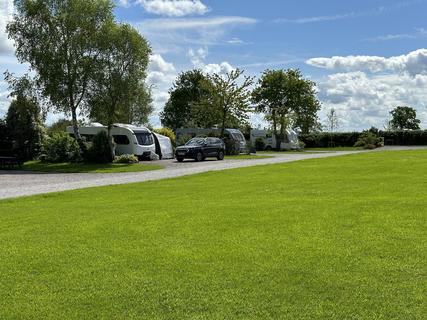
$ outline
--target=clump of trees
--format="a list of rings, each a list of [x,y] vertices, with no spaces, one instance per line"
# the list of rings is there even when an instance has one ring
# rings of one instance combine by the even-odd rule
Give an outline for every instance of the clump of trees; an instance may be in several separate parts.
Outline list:
[[[8,35],[15,43],[16,49],[15,54],[19,61],[29,65],[31,73],[34,74],[32,90],[41,94],[46,99],[48,107],[71,116],[71,122],[75,136],[83,153],[86,149],[79,132],[79,116],[87,116],[95,121],[104,122],[109,128],[111,155],[114,151],[110,130],[113,122],[141,123],[148,121],[148,115],[152,112],[150,90],[145,84],[146,72],[151,51],[148,42],[130,25],[116,22],[113,13],[113,2],[109,0],[32,0],[15,0],[16,11],[13,19],[7,26]],[[25,107],[30,110],[35,108],[27,102]],[[22,98],[18,96],[20,105],[24,104]]]
[[[304,133],[320,129],[317,114],[322,104],[317,100],[315,83],[310,80],[304,78],[299,70],[266,70],[253,88],[254,78],[245,76],[243,70],[236,69],[224,75],[214,74],[205,74],[200,70],[192,70],[182,73],[169,91],[170,96],[160,117],[162,124],[174,130],[185,127],[207,128],[216,126],[221,129],[221,136],[227,127],[236,127],[246,131],[250,113],[255,112],[264,114],[266,120],[271,123],[279,145],[286,135],[286,129],[297,128]]]

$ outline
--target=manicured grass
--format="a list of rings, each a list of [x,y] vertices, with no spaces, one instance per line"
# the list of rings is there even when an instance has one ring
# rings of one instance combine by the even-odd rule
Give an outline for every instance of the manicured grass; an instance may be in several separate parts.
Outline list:
[[[406,151],[402,152],[378,152],[268,166],[263,166],[203,174],[162,181],[87,189],[4,201],[0,201],[0,319],[405,319],[425,319],[426,294],[427,151]]]
[[[273,156],[261,155],[255,155],[239,154],[241,155],[225,156],[225,160],[237,160],[254,159],[260,159],[273,158]]]
[[[108,173],[131,172],[136,172],[149,171],[163,169],[162,165],[144,164],[96,164],[74,163],[45,163],[38,161],[31,161],[24,163],[21,169],[29,171],[49,172],[70,173]]]

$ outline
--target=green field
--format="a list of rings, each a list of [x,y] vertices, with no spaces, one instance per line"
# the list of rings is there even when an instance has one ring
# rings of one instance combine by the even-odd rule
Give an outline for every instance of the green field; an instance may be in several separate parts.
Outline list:
[[[87,189],[4,201],[0,201],[0,319],[341,319],[426,319],[427,263],[427,151],[407,151],[403,152],[376,152],[274,165],[207,173],[162,181]]]
[[[23,164],[23,166],[19,169],[29,171],[49,172],[70,173],[108,173],[131,172],[136,172],[149,171],[163,169],[163,166],[159,165],[145,164],[117,164],[113,163],[103,164],[72,163],[45,163],[38,161],[30,161]]]

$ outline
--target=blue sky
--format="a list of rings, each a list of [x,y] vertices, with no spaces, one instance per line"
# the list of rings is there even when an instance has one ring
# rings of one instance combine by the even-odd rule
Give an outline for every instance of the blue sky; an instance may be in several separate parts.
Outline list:
[[[358,130],[368,128],[373,125],[382,128],[387,121],[389,112],[394,106],[405,104],[416,108],[423,127],[427,128],[427,30],[427,0],[386,1],[372,0],[347,1],[327,0],[320,1],[310,0],[289,1],[269,0],[260,1],[226,0],[117,0],[115,12],[117,20],[133,24],[151,43],[153,50],[148,80],[153,86],[153,94],[156,111],[150,122],[159,126],[158,115],[168,97],[167,91],[179,72],[196,67],[208,72],[225,72],[237,67],[244,69],[247,74],[258,76],[264,69],[289,68],[299,68],[318,85],[319,97],[323,105],[320,117],[323,121],[325,113],[331,108],[337,109],[341,120],[340,130]],[[0,57],[1,69],[8,69],[18,73],[25,69],[17,64],[4,35],[0,35]],[[0,83],[0,117],[7,107],[7,91],[4,83]],[[10,16],[12,0],[1,0],[1,18]],[[255,115],[251,118],[254,125],[264,125],[262,117]],[[59,116],[51,115],[50,120]]]

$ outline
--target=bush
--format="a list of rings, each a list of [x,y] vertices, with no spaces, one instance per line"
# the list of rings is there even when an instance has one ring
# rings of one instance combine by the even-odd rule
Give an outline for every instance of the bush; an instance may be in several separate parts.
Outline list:
[[[410,130],[406,131],[380,131],[380,136],[384,137],[385,143],[387,145],[427,145],[427,130]]]
[[[353,147],[358,140],[360,133],[356,132],[331,133],[325,132],[316,133],[304,134],[299,135],[299,140],[304,143],[306,148],[325,148],[333,146],[338,147]]]
[[[176,141],[176,145],[179,146],[185,145],[190,139],[191,139],[193,138],[189,135],[183,135],[179,137]]]
[[[375,134],[369,131],[364,131],[359,137],[358,141],[356,142],[354,146],[357,147],[362,147],[366,149],[374,149],[383,146],[383,139],[378,136]]]
[[[79,146],[76,140],[64,132],[53,133],[52,136],[46,137],[42,144],[41,151],[39,158],[41,161],[57,163],[60,162],[77,162],[82,160]]]
[[[257,139],[256,137],[255,143],[255,147],[257,151],[261,151],[264,150],[266,145],[264,139],[263,139],[259,137]]]
[[[109,142],[109,138],[106,131],[101,131],[96,134],[93,138],[92,142],[86,154],[86,161],[94,163],[110,163],[113,161],[110,148]]]
[[[175,148],[177,142],[176,140],[176,136],[174,132],[171,129],[167,128],[161,128],[159,129],[154,129],[153,131],[159,134],[170,138],[172,144]]]
[[[128,154],[122,154],[124,155],[116,156],[113,162],[115,163],[130,164],[137,163],[139,162],[138,158],[134,155]]]
[[[226,155],[239,155],[240,153],[240,145],[239,141],[227,138],[224,138],[223,140],[225,144],[225,149]]]

